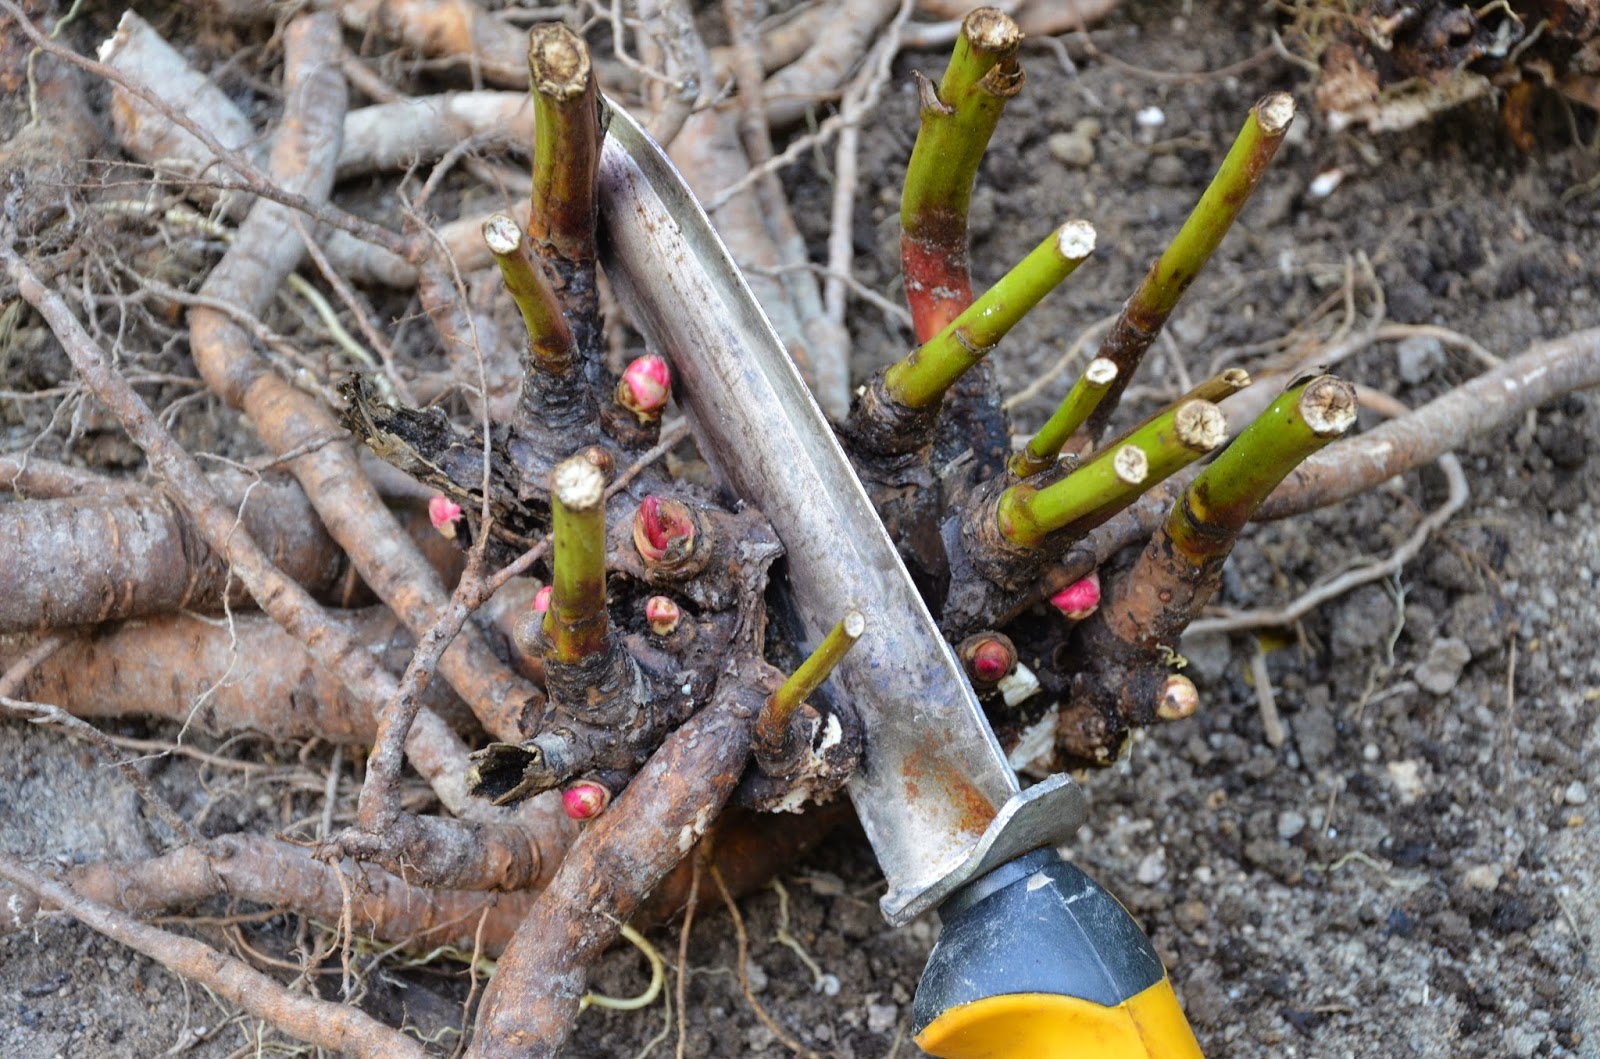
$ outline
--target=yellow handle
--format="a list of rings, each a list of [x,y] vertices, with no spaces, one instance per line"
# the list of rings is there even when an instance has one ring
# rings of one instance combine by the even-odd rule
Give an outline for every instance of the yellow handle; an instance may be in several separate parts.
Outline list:
[[[992,996],[947,1010],[914,1038],[919,1047],[939,1059],[1203,1059],[1202,1053],[1166,977],[1111,1008],[1084,999],[1048,993],[1027,993]]]

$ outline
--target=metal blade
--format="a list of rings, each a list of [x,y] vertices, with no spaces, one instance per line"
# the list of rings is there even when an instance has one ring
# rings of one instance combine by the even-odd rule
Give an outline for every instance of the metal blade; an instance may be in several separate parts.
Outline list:
[[[730,492],[763,510],[788,551],[785,565],[773,575],[786,586],[806,644],[813,647],[850,606],[867,616],[867,630],[832,677],[864,718],[867,740],[864,761],[848,789],[889,885],[880,907],[890,922],[902,923],[934,905],[967,880],[1030,849],[1065,840],[1079,827],[1084,811],[1082,792],[1063,774],[1021,792],[952,650],[944,640],[819,408],[704,213],[669,160],[626,113],[614,105],[600,163],[601,253],[611,283],[634,324],[672,361],[676,396],[696,423],[702,451]]]

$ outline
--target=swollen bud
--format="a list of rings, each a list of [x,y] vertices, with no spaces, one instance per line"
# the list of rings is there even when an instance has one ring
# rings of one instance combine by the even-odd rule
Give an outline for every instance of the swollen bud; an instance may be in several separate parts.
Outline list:
[[[429,500],[428,513],[432,526],[447,539],[454,540],[457,534],[455,524],[464,516],[460,506],[442,495],[436,495]]]
[[[1098,573],[1093,572],[1052,596],[1051,603],[1070,621],[1081,621],[1092,615],[1098,607],[1101,599],[1101,591]]]
[[[648,354],[631,361],[619,380],[615,396],[617,403],[633,412],[641,422],[648,423],[659,419],[666,405],[671,390],[671,373],[666,361],[658,355]]]
[[[633,524],[633,539],[640,557],[648,566],[669,569],[679,566],[688,561],[693,554],[697,528],[693,514],[686,504],[676,500],[662,498],[652,494],[645,497],[636,513]]]
[[[562,793],[562,803],[564,812],[571,820],[582,821],[593,819],[606,809],[611,797],[611,792],[600,784],[590,781],[580,781],[567,786]]]
[[[537,590],[533,600],[532,606],[535,612],[544,612],[548,611],[553,590],[552,585],[546,585]]]
[[[959,650],[959,654],[974,684],[984,687],[992,687],[1010,675],[1017,668],[1018,656],[1014,644],[1003,634],[990,632],[977,634],[964,641]]]
[[[1155,712],[1160,719],[1168,721],[1180,720],[1191,716],[1198,711],[1200,704],[1198,691],[1192,680],[1184,676],[1176,674],[1167,677],[1162,687],[1160,698]]]
[[[663,637],[671,635],[677,628],[681,619],[681,608],[668,597],[657,595],[648,598],[645,604],[645,618],[653,634]]]

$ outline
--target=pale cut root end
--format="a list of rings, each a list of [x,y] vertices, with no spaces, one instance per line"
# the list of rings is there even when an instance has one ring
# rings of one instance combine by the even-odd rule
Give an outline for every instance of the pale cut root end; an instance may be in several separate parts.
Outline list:
[[[523,237],[521,228],[515,220],[506,214],[496,213],[484,222],[482,231],[485,244],[493,254],[504,255],[513,253],[520,247]]]
[[[1211,402],[1197,400],[1185,403],[1176,412],[1174,418],[1174,429],[1179,442],[1194,451],[1210,452],[1226,441],[1227,429],[1226,420],[1219,408]]]
[[[1117,478],[1128,485],[1140,485],[1149,475],[1149,462],[1146,453],[1136,445],[1123,445],[1113,456],[1113,469]]]
[[[1080,261],[1086,258],[1094,251],[1096,244],[1096,232],[1092,224],[1084,220],[1072,220],[1062,225],[1058,231],[1056,245],[1058,252],[1065,258],[1072,261]]]
[[[1283,134],[1292,122],[1296,114],[1296,105],[1292,96],[1287,93],[1280,92],[1268,95],[1256,105],[1257,121],[1264,133],[1275,136]]]
[[[1017,50],[1023,38],[1022,31],[1011,17],[998,9],[990,7],[982,7],[972,11],[963,20],[962,31],[969,44],[978,51],[990,54],[1006,55]]]
[[[1088,383],[1097,387],[1106,387],[1115,381],[1119,373],[1116,364],[1111,360],[1104,358],[1094,358],[1085,369],[1084,377]]]
[[[1341,436],[1355,423],[1357,414],[1357,400],[1354,387],[1346,381],[1333,376],[1324,376],[1310,382],[1302,394],[1299,404],[1301,415],[1308,428],[1318,437],[1331,438]]]
[[[559,100],[569,100],[581,96],[587,88],[591,67],[589,55],[580,38],[559,23],[534,27],[529,37],[528,63],[533,87],[539,94]]]
[[[586,511],[597,507],[604,501],[605,475],[585,457],[579,456],[568,460],[557,466],[553,474],[552,492],[557,501],[569,510]]]

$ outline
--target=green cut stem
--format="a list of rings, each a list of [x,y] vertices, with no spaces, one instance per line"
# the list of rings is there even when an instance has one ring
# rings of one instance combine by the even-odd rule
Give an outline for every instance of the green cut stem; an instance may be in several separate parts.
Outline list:
[[[585,42],[561,23],[543,23],[530,29],[528,59],[535,117],[531,205],[528,232],[536,253],[545,261],[555,279],[556,294],[571,327],[579,356],[586,361],[586,371],[598,376],[601,340],[597,279],[597,174],[603,130],[600,95]]]
[[[1116,514],[1152,486],[1219,446],[1226,438],[1226,422],[1214,403],[1190,400],[1167,409],[1113,448],[1106,449],[1064,479],[1041,488],[1018,483],[1001,493],[997,510],[1001,533],[1013,543],[1025,547],[1038,547],[1049,534],[1081,535]]]
[[[532,368],[554,375],[566,375],[574,366],[574,350],[572,334],[554,294],[546,281],[517,222],[506,214],[493,214],[483,226],[485,243],[494,256],[506,285],[521,312],[528,335],[527,347]]]
[[[529,233],[536,243],[549,242],[562,257],[574,261],[595,257],[596,190],[595,185],[601,129],[598,92],[586,46],[581,38],[558,22],[536,25],[530,32],[528,53],[535,122],[532,205]]]
[[[1142,420],[1103,447],[1113,447],[1124,442],[1135,433],[1146,428],[1160,417],[1191,401],[1202,401],[1216,404],[1248,387],[1252,381],[1247,371],[1239,368],[1230,368],[1202,382],[1167,406]]]
[[[605,476],[585,455],[576,456],[558,465],[552,474],[551,499],[554,548],[552,590],[544,627],[549,659],[572,665],[606,651],[608,636],[605,557],[606,535],[604,504]]]
[[[768,698],[757,720],[757,742],[771,746],[779,746],[795,712],[832,672],[865,630],[865,618],[859,611],[851,610],[827,635],[822,642],[787,680]]]
[[[1204,381],[1182,397],[1180,400],[1202,400],[1218,403],[1250,386],[1252,381],[1248,372],[1241,368],[1229,368]]]
[[[925,79],[918,79],[922,100],[920,128],[906,174],[901,207],[903,273],[918,341],[928,341],[969,305],[972,296],[968,262],[968,212],[973,184],[985,150],[1007,101],[1021,90],[1025,77],[1015,56],[1023,35],[1012,19],[994,8],[980,8],[966,15],[951,60],[937,89]]]
[[[1287,93],[1273,93],[1254,105],[1221,167],[1180,230],[1143,279],[1103,341],[1097,355],[1113,361],[1120,371],[1117,381],[1085,426],[1091,440],[1101,435],[1129,380],[1181,297],[1200,272],[1248,201],[1281,143],[1295,115],[1295,102]]]
[[[997,283],[938,334],[884,372],[885,390],[894,401],[911,408],[925,408],[937,404],[952,384],[987,355],[1012,327],[1087,258],[1095,246],[1095,231],[1088,222],[1075,219],[1055,230]]]
[[[1024,449],[1011,458],[1008,469],[1020,480],[1054,467],[1061,449],[1074,432],[1084,423],[1104,396],[1118,374],[1115,364],[1103,358],[1095,358],[1089,365],[1050,418],[1029,441]]]
[[[1347,431],[1355,421],[1357,405],[1354,389],[1348,382],[1325,374],[1285,392],[1210,463],[1187,488],[1166,522],[1166,532],[1175,547],[1195,565],[1226,555],[1255,510],[1295,467],[1312,454]]]

